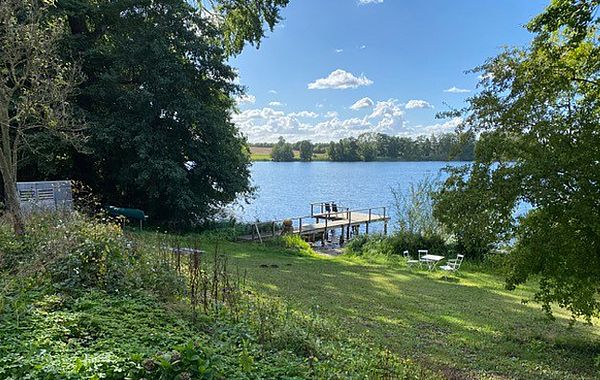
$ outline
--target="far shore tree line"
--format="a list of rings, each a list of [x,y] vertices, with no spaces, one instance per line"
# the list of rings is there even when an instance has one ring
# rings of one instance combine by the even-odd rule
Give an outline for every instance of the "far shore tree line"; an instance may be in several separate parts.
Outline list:
[[[273,161],[280,162],[293,161],[297,159],[294,155],[294,151],[299,151],[299,160],[304,161],[312,161],[315,153],[325,154],[328,160],[350,162],[367,161],[470,161],[474,159],[476,140],[473,133],[449,133],[438,135],[411,137],[392,136],[380,133],[364,133],[357,138],[351,137],[325,143],[313,143],[309,140],[304,140],[293,143],[287,142],[281,136],[277,143],[255,143],[251,146],[272,148],[271,157]]]

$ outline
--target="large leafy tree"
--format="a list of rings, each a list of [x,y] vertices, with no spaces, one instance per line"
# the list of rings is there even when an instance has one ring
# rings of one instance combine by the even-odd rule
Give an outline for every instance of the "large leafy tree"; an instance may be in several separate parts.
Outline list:
[[[235,83],[235,72],[226,62],[229,57],[240,52],[245,41],[256,45],[264,35],[264,25],[271,29],[279,19],[279,4],[285,5],[288,1],[218,1],[205,4],[179,0],[154,1],[150,0],[58,0],[59,14],[67,17],[71,36],[64,41],[66,54],[80,57],[87,80],[82,84],[77,106],[83,111],[90,126],[88,142],[84,151],[76,151],[53,136],[41,136],[36,142],[36,152],[44,155],[30,161],[23,172],[40,177],[65,176],[82,180],[91,185],[106,203],[141,208],[148,212],[152,220],[178,227],[188,226],[210,216],[222,206],[251,191],[249,183],[249,156],[245,140],[230,120],[230,115],[235,109],[234,97],[244,90]]]
[[[464,111],[465,121],[463,127],[481,135],[473,165],[453,170],[437,200],[436,215],[453,231],[474,245],[484,245],[515,237],[517,242],[509,256],[508,288],[513,288],[533,276],[540,276],[540,288],[535,297],[550,314],[552,303],[567,307],[574,316],[592,317],[600,312],[600,80],[599,0],[554,0],[543,13],[528,23],[528,29],[536,34],[531,45],[523,49],[510,49],[485,63],[480,69],[482,73],[481,91],[471,99],[469,107]],[[515,207],[521,202],[528,202],[534,208],[522,218],[514,218]]]
[[[0,172],[4,184],[3,188],[7,207],[13,218],[14,230],[18,235],[24,233],[24,222],[16,187],[18,169],[24,150],[38,135],[61,134],[65,136],[73,136],[81,128],[72,116],[72,110],[69,102],[80,79],[79,71],[75,64],[66,63],[60,58],[59,43],[66,31],[65,19],[48,17],[51,1],[44,2],[40,0],[1,0],[0,5]]]

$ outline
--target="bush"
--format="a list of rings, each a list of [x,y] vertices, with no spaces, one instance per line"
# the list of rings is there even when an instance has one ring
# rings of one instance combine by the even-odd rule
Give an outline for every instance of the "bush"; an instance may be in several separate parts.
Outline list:
[[[155,289],[157,283],[161,284],[162,289],[169,287],[169,291],[175,292],[178,285],[171,269],[155,257],[156,252],[139,249],[135,243],[127,239],[119,225],[108,220],[97,220],[74,213],[70,215],[49,214],[33,215],[28,222],[25,236],[16,238],[8,226],[0,225],[0,270],[9,272],[15,275],[15,279],[36,278],[39,282],[50,281],[55,289],[68,292],[73,292],[92,288],[109,292],[122,292],[148,288]]]
[[[270,246],[280,247],[286,249],[290,253],[304,255],[311,255],[315,253],[311,246],[298,235],[292,234],[275,237],[277,238],[271,239],[267,241]]]
[[[409,252],[414,257],[419,249],[426,249],[432,254],[446,255],[457,251],[455,246],[447,243],[441,236],[435,235],[431,235],[426,237],[418,234],[405,231],[398,231],[391,235],[387,236],[378,234],[370,235],[361,235],[351,240],[345,248],[348,253],[359,255],[374,255],[378,254],[389,255],[402,255],[405,250]]]

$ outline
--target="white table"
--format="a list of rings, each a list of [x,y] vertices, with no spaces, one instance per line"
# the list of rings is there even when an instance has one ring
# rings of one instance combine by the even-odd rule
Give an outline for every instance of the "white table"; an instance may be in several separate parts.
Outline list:
[[[434,255],[432,254],[429,254],[421,256],[421,260],[422,260],[426,262],[428,266],[428,270],[432,271],[435,270],[436,266],[440,261],[444,259],[444,256]]]

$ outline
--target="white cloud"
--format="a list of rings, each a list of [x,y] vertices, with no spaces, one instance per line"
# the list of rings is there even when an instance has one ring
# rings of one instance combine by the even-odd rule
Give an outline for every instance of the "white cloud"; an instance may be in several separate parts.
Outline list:
[[[428,108],[432,109],[435,107],[428,102],[424,100],[419,100],[411,99],[413,100],[409,100],[405,106],[406,109],[424,109]]]
[[[380,4],[384,2],[384,0],[358,0],[358,4],[360,5],[375,4]]]
[[[341,49],[335,49],[335,51],[334,49],[335,53],[341,53],[345,50]]]
[[[288,114],[288,116],[293,117],[299,117],[312,118],[316,118],[320,115],[319,114],[311,111],[301,111],[299,112],[295,112]]]
[[[357,101],[351,106],[350,105],[350,109],[357,110],[365,108],[372,107],[374,104],[373,100],[368,97],[365,97]]]
[[[256,101],[256,97],[253,95],[242,95],[236,98],[236,102],[239,104],[254,104]]]
[[[374,83],[363,74],[361,74],[358,78],[351,73],[340,69],[338,69],[330,73],[328,77],[318,79],[313,82],[308,84],[308,89],[343,89],[356,88],[362,86],[368,86]]]
[[[358,49],[362,50],[367,48],[367,46],[366,45],[362,45],[358,47],[360,48]]]
[[[269,106],[274,107],[279,107],[286,106],[286,104],[278,101],[273,101],[269,103]]]
[[[448,89],[444,90],[444,92],[453,93],[468,93],[472,90],[459,88],[455,86],[454,86]]]
[[[430,135],[434,134],[437,135],[445,133],[451,133],[455,131],[458,126],[462,123],[463,119],[459,117],[455,117],[443,123],[438,123],[430,125],[420,125],[406,129],[409,135]]]
[[[268,93],[273,94],[278,94],[278,92],[276,90],[272,89],[268,91]]]
[[[324,104],[320,103],[318,103],[314,106],[317,108],[323,108],[324,106]]]
[[[320,115],[313,111],[286,112],[267,107],[247,110],[231,116],[233,121],[243,134],[247,136],[250,142],[275,142],[280,135],[289,141],[298,141],[304,139],[310,139],[316,142],[326,142],[352,136],[356,137],[363,133],[375,132],[398,136],[405,136],[430,135],[434,133],[451,132],[458,124],[461,119],[451,120],[446,123],[413,127],[404,121],[404,106],[395,99],[376,102],[370,113],[363,117],[340,118],[337,112],[332,110]]]

